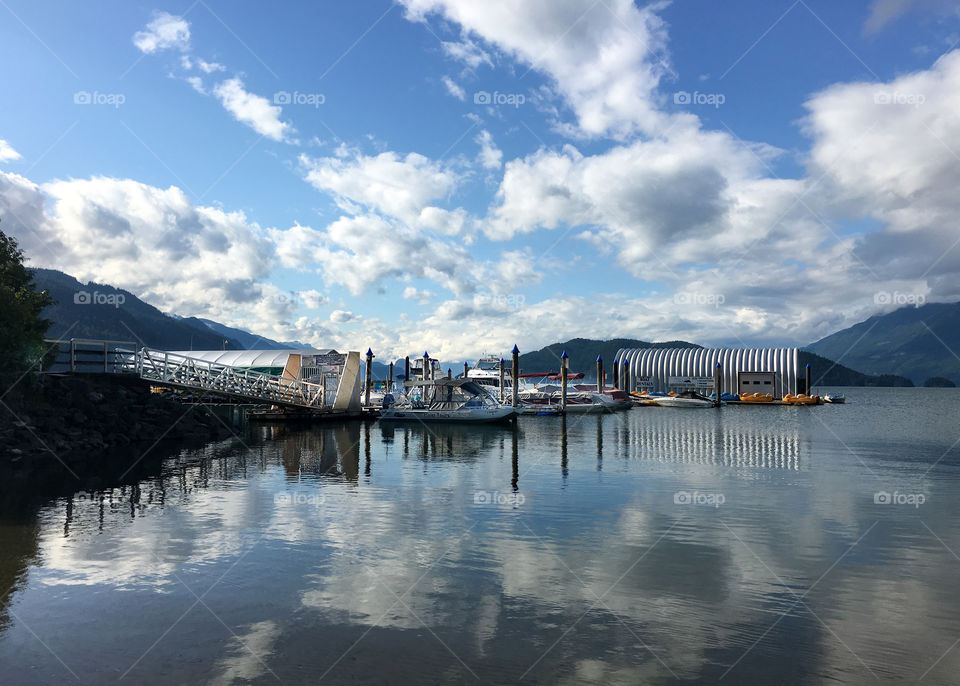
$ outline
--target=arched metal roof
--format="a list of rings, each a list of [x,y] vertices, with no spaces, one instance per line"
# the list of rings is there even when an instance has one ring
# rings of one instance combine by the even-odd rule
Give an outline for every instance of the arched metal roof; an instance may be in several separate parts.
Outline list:
[[[692,376],[709,377],[713,375],[716,365],[720,363],[723,388],[731,392],[737,388],[739,372],[765,371],[778,373],[781,393],[796,393],[799,378],[798,361],[798,350],[793,348],[715,349],[665,348],[642,348],[638,349],[620,349],[614,358],[617,364],[628,366],[625,384],[633,391],[638,376],[650,377],[658,391],[666,391],[669,376]]]
[[[291,349],[289,350],[208,350],[170,351],[170,355],[178,355],[208,362],[236,367],[285,367],[290,354],[312,355],[333,353],[335,350]]]

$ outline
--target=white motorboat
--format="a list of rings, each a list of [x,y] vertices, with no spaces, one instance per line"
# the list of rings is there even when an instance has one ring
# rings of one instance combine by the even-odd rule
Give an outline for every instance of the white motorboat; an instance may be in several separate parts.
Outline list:
[[[440,379],[406,381],[403,386],[408,390],[408,396],[395,405],[392,395],[385,398],[380,414],[381,420],[390,421],[399,420],[412,421],[468,422],[477,423],[510,420],[518,413],[514,408],[500,403],[489,391],[472,379],[454,379],[442,378]]]
[[[658,396],[656,399],[656,406],[669,407],[690,408],[694,409],[716,407],[717,402],[693,392],[686,392],[672,396]]]
[[[837,393],[835,394],[826,394],[822,396],[822,400],[826,403],[839,404],[845,403],[845,398],[844,394]]]

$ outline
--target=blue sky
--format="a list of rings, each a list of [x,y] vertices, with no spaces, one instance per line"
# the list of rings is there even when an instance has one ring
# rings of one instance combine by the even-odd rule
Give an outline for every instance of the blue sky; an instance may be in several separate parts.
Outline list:
[[[211,318],[281,339],[401,353],[428,345],[451,358],[545,344],[579,335],[742,345],[802,344],[896,305],[960,298],[953,192],[960,171],[956,44],[960,37],[959,3],[889,0],[868,3],[573,0],[474,3],[455,0],[343,3],[103,3],[62,5],[4,0],[0,35],[8,104],[0,110],[0,199],[4,230],[16,235],[33,263],[130,290],[167,312]]]

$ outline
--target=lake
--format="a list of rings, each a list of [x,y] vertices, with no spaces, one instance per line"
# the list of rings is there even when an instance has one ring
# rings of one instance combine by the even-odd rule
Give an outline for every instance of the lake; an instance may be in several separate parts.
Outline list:
[[[848,404],[817,407],[642,408],[604,416],[521,417],[515,426],[461,427],[365,423],[244,427],[238,438],[171,454],[131,484],[35,500],[4,492],[0,534],[0,684],[12,684],[463,683],[668,684],[957,683],[960,662],[960,390],[843,388]]]

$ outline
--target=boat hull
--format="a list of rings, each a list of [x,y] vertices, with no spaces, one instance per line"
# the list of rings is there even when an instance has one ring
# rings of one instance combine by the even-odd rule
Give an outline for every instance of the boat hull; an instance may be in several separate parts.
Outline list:
[[[711,401],[703,401],[689,398],[657,397],[656,404],[663,407],[672,407],[694,409],[710,408],[715,407],[715,403]]]
[[[518,414],[512,407],[488,408],[482,408],[463,410],[440,410],[397,408],[381,410],[380,419],[384,421],[409,421],[432,422],[465,423],[485,423],[503,421],[508,421]]]

